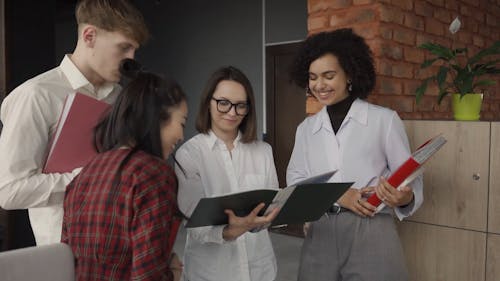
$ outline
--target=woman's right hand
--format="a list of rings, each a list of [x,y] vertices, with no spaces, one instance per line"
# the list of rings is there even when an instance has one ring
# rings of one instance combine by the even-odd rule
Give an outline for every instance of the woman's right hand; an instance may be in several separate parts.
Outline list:
[[[256,207],[254,208],[250,214],[244,217],[240,217],[236,216],[232,210],[224,210],[228,217],[229,224],[224,227],[223,232],[223,238],[227,241],[231,241],[236,239],[243,234],[253,229],[257,229],[261,228],[266,227],[272,222],[279,212],[277,207],[266,215],[262,216],[258,216],[258,213],[265,207],[265,203],[261,203]]]

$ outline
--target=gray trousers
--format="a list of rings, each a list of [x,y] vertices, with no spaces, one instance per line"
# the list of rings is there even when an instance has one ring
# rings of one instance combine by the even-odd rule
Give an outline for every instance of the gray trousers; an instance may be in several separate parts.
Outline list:
[[[399,237],[397,233],[393,217],[388,214],[378,214],[371,218],[363,218],[349,211],[336,214],[325,215],[319,220],[312,223],[303,244],[301,254],[298,281],[401,281],[408,280],[408,275],[404,257]]]

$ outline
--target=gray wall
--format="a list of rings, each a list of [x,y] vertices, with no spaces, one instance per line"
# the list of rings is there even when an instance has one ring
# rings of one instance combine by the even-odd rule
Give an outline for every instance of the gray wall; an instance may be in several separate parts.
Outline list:
[[[249,78],[253,87],[257,104],[258,132],[263,132],[264,116],[264,71],[263,60],[265,44],[276,44],[280,42],[303,40],[307,34],[307,0],[187,0],[183,1],[153,0],[133,1],[143,14],[153,36],[148,44],[138,51],[137,57],[148,70],[165,73],[176,79],[188,94],[190,114],[185,133],[186,140],[195,134],[194,122],[198,106],[198,101],[206,81],[211,73],[217,68],[224,65],[232,65],[241,69]],[[72,6],[59,13],[55,28],[56,40],[56,65],[60,62],[64,54],[73,51],[76,38],[76,27]],[[263,22],[266,26],[264,37]]]
[[[265,37],[266,44],[276,44],[282,42],[297,41],[304,40],[307,35],[307,19],[308,15],[307,10],[307,0],[265,0],[265,24],[266,26],[265,30],[266,34]]]
[[[262,11],[261,1],[233,0],[191,0],[189,1],[162,1],[158,3],[151,1],[142,1],[138,5],[144,14],[153,36],[152,40],[141,51],[138,55],[138,59],[151,70],[168,73],[180,82],[189,98],[189,119],[185,134],[186,139],[195,134],[194,122],[200,96],[206,81],[211,73],[217,68],[224,65],[232,65],[239,68],[247,75],[253,86],[256,98],[259,129],[261,132],[262,116]]]

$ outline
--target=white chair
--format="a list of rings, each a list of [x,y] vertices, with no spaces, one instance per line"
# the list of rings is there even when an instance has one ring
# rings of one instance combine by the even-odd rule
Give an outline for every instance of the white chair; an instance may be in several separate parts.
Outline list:
[[[31,280],[50,281],[75,281],[74,262],[74,257],[70,247],[66,244],[62,243],[57,244],[47,245],[20,249],[3,252],[0,252],[0,280],[5,281],[27,281]]]

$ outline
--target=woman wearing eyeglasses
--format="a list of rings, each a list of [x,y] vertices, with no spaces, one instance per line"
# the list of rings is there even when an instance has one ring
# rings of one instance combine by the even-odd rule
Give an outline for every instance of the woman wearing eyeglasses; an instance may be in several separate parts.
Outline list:
[[[176,167],[179,183],[178,203],[181,211],[189,217],[201,198],[218,196],[255,189],[269,188],[278,189],[278,183],[271,146],[256,139],[256,124],[255,101],[252,88],[248,79],[240,70],[230,66],[221,68],[214,72],[208,81],[202,96],[195,127],[200,132],[180,147],[176,154],[176,159],[182,168]],[[223,281],[227,280],[270,281],[275,279],[277,269],[275,256],[268,233],[264,227],[274,219],[276,211],[264,216],[256,216],[265,204],[260,204],[247,217],[237,217],[232,210],[225,210],[230,224],[219,226],[211,226],[188,229],[184,257],[184,278],[189,281],[204,280]]]

